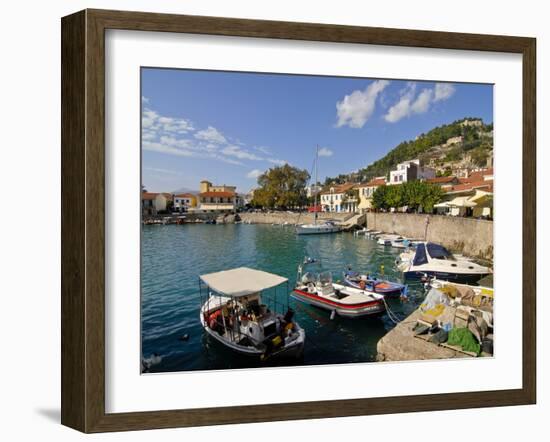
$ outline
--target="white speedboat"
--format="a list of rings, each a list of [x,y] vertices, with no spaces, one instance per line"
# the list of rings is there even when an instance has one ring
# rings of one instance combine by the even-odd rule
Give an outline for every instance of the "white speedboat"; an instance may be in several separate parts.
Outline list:
[[[387,235],[382,235],[377,238],[377,242],[379,245],[390,246],[391,246],[393,242],[404,239],[399,235],[391,234],[385,234]]]
[[[418,244],[419,240],[412,240],[405,238],[399,238],[397,239],[396,239],[391,242],[391,246],[395,248],[402,249],[414,248]]]
[[[294,312],[288,307],[285,314],[270,310],[266,303],[271,302],[273,306],[282,306],[281,302],[276,301],[277,286],[284,284],[288,304],[288,280],[284,277],[253,269],[242,267],[200,276],[200,295],[203,302],[200,311],[200,321],[203,328],[208,335],[225,346],[240,354],[258,357],[263,360],[275,357],[298,357],[302,355],[305,341],[305,332],[294,320]],[[275,294],[271,299],[264,295],[265,290],[275,288]],[[204,288],[206,288],[206,299],[203,300]]]
[[[335,283],[332,282],[332,276],[330,272],[325,272],[318,274],[308,272],[302,273],[303,267],[299,266],[297,282],[293,292],[292,297],[299,301],[333,312],[343,317],[352,318],[356,318],[383,314],[386,309],[384,296],[376,293]]]
[[[463,257],[455,256],[444,247],[438,244],[429,242],[419,242],[414,251],[408,251],[401,254],[398,262],[396,262],[398,268],[403,274],[405,279],[420,279],[435,278],[443,280],[461,283],[475,283],[485,276],[492,274],[492,269],[478,264],[470,260]]]
[[[336,225],[333,221],[326,221],[325,222],[309,224],[300,225],[296,227],[296,233],[300,235],[310,234],[314,234],[335,233],[341,230],[340,226]]]

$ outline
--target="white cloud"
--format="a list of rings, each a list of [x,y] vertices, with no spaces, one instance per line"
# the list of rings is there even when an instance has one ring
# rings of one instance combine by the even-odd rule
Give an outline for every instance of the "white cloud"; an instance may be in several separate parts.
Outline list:
[[[384,117],[387,122],[394,123],[406,117],[409,117],[415,114],[421,114],[427,112],[434,102],[445,100],[449,98],[453,95],[455,90],[452,85],[437,83],[433,89],[425,88],[415,97],[416,85],[410,82],[405,89],[400,90],[400,99],[392,106],[388,110]]]
[[[179,156],[190,157],[195,156],[196,153],[190,150],[178,148],[171,145],[160,142],[147,141],[143,141],[142,146],[143,150],[151,151]]]
[[[157,137],[154,131],[143,131],[142,135],[142,139],[145,140],[152,140]]]
[[[364,91],[356,90],[349,95],[346,95],[343,100],[336,103],[337,114],[338,120],[336,126],[341,127],[347,125],[353,128],[362,128],[374,112],[378,95],[391,83],[386,80],[373,81]]]
[[[270,155],[271,153],[271,152],[270,148],[263,146],[256,146],[252,148],[266,155]],[[239,143],[240,145],[244,145],[245,144]]]
[[[325,147],[323,147],[318,151],[318,155],[324,157],[329,157],[333,155],[333,151]]]
[[[247,178],[256,179],[263,173],[262,171],[258,169],[255,169],[251,171],[246,175]]]
[[[209,126],[205,129],[196,131],[191,121],[183,118],[178,118],[161,115],[154,110],[145,107],[142,113],[142,149],[170,155],[187,157],[212,159],[235,165],[244,166],[242,160],[255,161],[265,161],[273,164],[282,165],[287,163],[285,160],[259,155],[260,152],[271,157],[271,150],[267,147],[261,146],[246,148],[244,143],[237,140],[233,143],[223,134],[213,126]],[[194,132],[193,136],[188,132]]]
[[[268,158],[267,161],[274,164],[281,166],[287,164],[288,162],[289,161],[283,160],[272,158]]]
[[[184,134],[194,130],[192,123],[188,120],[185,119],[162,116],[155,111],[148,108],[145,108],[142,114],[142,128],[145,130],[154,131],[158,133],[166,132]]]
[[[145,109],[142,113],[142,127],[145,128],[152,128],[155,124],[159,116],[156,112],[149,109]]]
[[[423,89],[412,104],[411,107],[411,113],[424,113],[428,111],[432,98],[434,93],[432,89]]]
[[[264,159],[235,145],[229,145],[220,151],[225,155],[232,156],[236,157],[240,159],[246,159],[256,161],[262,160]]]
[[[223,144],[227,142],[225,138],[222,133],[215,128],[210,125],[208,128],[197,132],[195,135],[196,138],[202,140],[207,141],[212,143]]]
[[[180,172],[162,168],[146,167],[144,167],[144,171],[145,170],[158,173],[173,175],[180,176],[183,174]]]
[[[144,96],[142,96],[141,99],[142,103],[147,103],[145,104],[149,103],[150,100],[148,100],[150,99]]]
[[[435,87],[435,91],[434,102],[445,100],[451,97],[455,92],[455,88],[453,85],[446,83],[436,83]]]

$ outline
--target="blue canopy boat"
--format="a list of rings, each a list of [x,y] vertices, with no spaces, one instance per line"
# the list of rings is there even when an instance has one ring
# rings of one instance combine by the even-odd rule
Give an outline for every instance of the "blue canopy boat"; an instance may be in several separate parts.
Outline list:
[[[361,274],[350,269],[344,272],[344,284],[359,289],[365,290],[384,295],[406,295],[406,285],[382,279],[366,274]]]

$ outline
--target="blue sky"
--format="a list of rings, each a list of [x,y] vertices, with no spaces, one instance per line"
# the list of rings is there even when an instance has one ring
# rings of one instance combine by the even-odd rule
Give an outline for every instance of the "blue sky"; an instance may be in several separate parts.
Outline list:
[[[357,170],[380,158],[402,141],[411,139],[432,128],[467,116],[480,117],[487,123],[493,122],[493,85],[349,78],[199,71],[187,70],[142,68],[142,182],[149,191],[171,191],[181,188],[198,189],[198,182],[205,178],[216,184],[236,185],[238,192],[246,192],[256,186],[256,176],[269,168],[286,163],[311,171],[316,145],[320,145],[319,179]]]

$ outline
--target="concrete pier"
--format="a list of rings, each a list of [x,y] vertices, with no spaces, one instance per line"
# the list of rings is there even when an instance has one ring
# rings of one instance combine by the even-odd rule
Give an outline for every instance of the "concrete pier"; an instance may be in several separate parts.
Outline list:
[[[377,343],[377,361],[406,361],[417,360],[440,359],[463,358],[471,357],[466,353],[432,343],[420,338],[414,336],[412,329],[422,314],[419,308],[409,316],[398,324]]]

